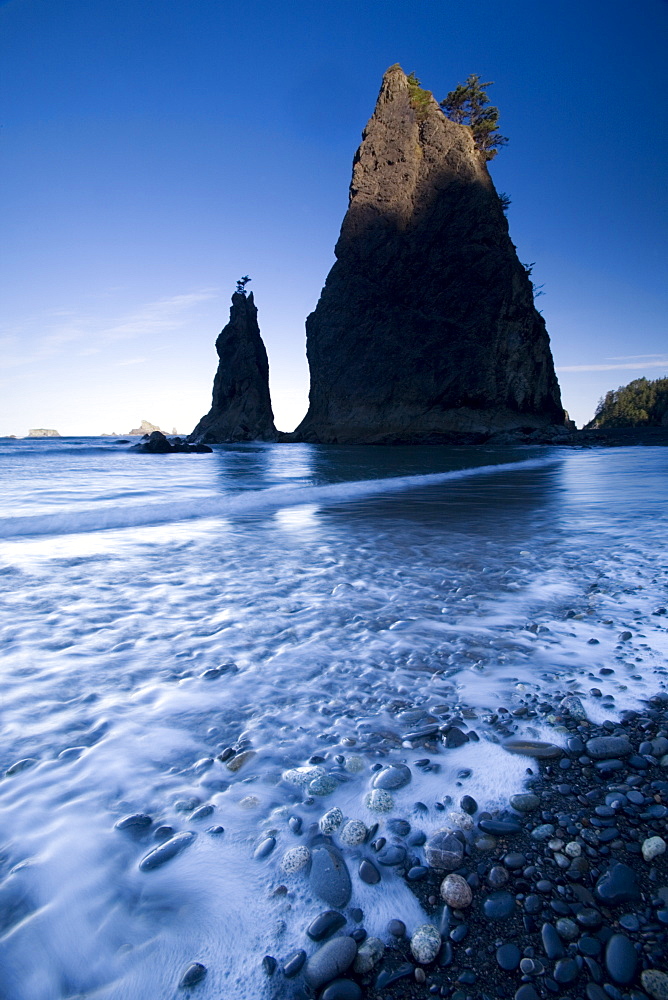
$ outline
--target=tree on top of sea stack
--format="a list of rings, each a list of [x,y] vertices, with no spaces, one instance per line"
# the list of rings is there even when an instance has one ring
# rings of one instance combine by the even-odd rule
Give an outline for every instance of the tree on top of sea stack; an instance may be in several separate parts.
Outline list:
[[[460,84],[440,102],[440,106],[451,121],[467,126],[471,129],[476,147],[482,152],[486,160],[492,160],[496,155],[500,146],[507,144],[508,140],[498,132],[499,109],[490,104],[485,88],[493,85],[493,81],[481,82],[478,74],[470,74],[464,85]]]
[[[214,379],[211,409],[200,421],[189,437],[190,442],[219,443],[256,440],[275,441],[277,437],[271,405],[268,380],[269,368],[267,354],[260,333],[253,293],[247,294],[246,285],[252,279],[247,275],[238,280],[233,296],[229,321],[217,338],[216,347],[219,358],[219,365]]]
[[[486,150],[477,148],[472,128],[449,120],[429,91],[395,64],[385,73],[377,103],[354,159],[348,209],[335,250],[336,258],[314,312],[307,318],[307,352],[311,376],[309,411],[294,435],[297,440],[346,443],[433,442],[453,440],[481,440],[496,432],[564,426],[564,415],[544,320],[534,306],[532,285],[510,239],[504,208],[488,171]]]

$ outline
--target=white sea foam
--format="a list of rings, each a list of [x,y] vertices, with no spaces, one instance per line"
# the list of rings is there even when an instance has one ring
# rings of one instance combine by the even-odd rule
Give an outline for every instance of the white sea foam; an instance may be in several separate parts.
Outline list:
[[[32,756],[38,763],[0,782],[4,829],[0,850],[0,949],[6,976],[0,988],[10,1000],[53,1000],[80,995],[115,1000],[171,995],[186,964],[200,960],[210,971],[197,991],[203,1000],[252,1000],[280,994],[280,974],[269,984],[258,966],[265,952],[281,960],[298,947],[314,950],[303,929],[326,906],[314,897],[306,876],[284,876],[277,865],[285,849],[308,842],[310,826],[332,805],[370,825],[375,816],[363,805],[373,763],[406,760],[414,779],[394,795],[394,813],[427,832],[440,827],[465,792],[493,810],[530,781],[528,758],[508,755],[488,717],[502,707],[532,706],[570,690],[581,696],[592,718],[610,717],[666,684],[667,617],[655,613],[666,599],[664,457],[654,449],[600,454],[564,453],[482,468],[317,485],[307,460],[339,453],[270,448],[214,456],[219,466],[198,464],[184,501],[167,501],[177,466],[143,465],[141,475],[119,461],[117,482],[108,482],[99,509],[89,488],[76,492],[82,469],[61,472],[50,509],[47,474],[38,485],[37,514],[26,483],[9,502],[0,549],[4,720],[0,748],[4,766]],[[365,847],[348,854],[354,884],[352,904],[363,907],[365,929],[382,937],[392,916],[412,927],[426,918],[402,879],[386,869],[381,886],[366,886],[355,873]],[[199,833],[193,844],[161,869],[142,873],[136,866],[155,843],[113,830],[117,819],[132,812],[148,812],[156,822]],[[366,765],[330,795],[309,805],[279,775],[316,753],[332,768],[336,754],[360,754]],[[462,711],[481,740],[438,754],[405,745],[422,712],[442,721]],[[236,773],[209,759],[244,733],[258,753]],[[516,720],[520,735],[557,742],[563,737],[538,716]],[[192,820],[176,806],[191,796],[215,808],[205,821]],[[256,844],[273,829],[278,847],[264,862],[251,858]],[[232,491],[229,465],[258,462]],[[641,485],[630,509],[619,490],[623,480]],[[439,768],[423,773],[413,764],[426,753]],[[302,817],[303,835],[290,833],[287,815]],[[222,496],[202,470],[222,475]],[[206,679],[205,670],[231,663],[217,679]],[[219,838],[204,831],[215,823],[226,827]],[[282,882],[288,895],[273,895]]]

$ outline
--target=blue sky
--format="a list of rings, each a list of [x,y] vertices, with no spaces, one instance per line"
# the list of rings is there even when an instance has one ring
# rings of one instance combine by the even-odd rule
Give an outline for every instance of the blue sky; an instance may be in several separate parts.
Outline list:
[[[509,227],[522,262],[535,262],[533,277],[546,293],[536,301],[547,321],[565,405],[579,423],[591,417],[600,394],[641,375],[653,378],[668,376],[666,249],[668,139],[663,116],[668,9],[666,0],[554,2],[429,0],[293,0],[286,4],[216,0],[6,0],[0,4],[0,209],[3,229],[0,268],[0,434],[25,434],[30,427],[52,427],[67,435],[129,430],[142,419],[188,432],[210,405],[217,334],[226,321],[236,277],[250,273],[268,354],[277,425],[291,430],[306,411],[308,388],[303,319],[314,307],[330,266],[347,199],[352,159],[387,66],[398,61],[440,99],[472,71],[496,83],[489,94],[501,110],[501,129],[511,140],[490,167],[498,190],[510,194]]]

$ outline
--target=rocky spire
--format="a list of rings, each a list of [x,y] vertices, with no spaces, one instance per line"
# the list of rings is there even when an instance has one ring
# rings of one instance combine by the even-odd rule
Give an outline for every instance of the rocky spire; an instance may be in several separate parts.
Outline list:
[[[470,130],[447,119],[432,96],[416,90],[398,64],[386,71],[375,110],[354,160],[348,209],[335,250],[336,258],[315,310],[307,319],[307,351],[311,374],[310,409],[294,436],[300,440],[330,442],[440,441],[465,433],[476,437],[514,428],[538,428],[565,422],[544,320],[534,307],[532,285],[510,239],[505,215],[482,155],[476,150]]]
[[[213,386],[212,406],[208,414],[202,418],[188,440],[208,443],[218,443],[255,440],[274,441],[277,435],[273,420],[268,381],[269,366],[266,351],[260,334],[253,294],[233,293],[229,321],[217,338],[216,349],[220,360]]]

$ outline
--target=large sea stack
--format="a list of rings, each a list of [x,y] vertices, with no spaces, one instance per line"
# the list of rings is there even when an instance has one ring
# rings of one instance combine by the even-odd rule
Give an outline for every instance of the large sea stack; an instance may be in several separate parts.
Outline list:
[[[419,102],[405,72],[397,65],[386,71],[376,107],[354,159],[348,209],[335,250],[336,258],[315,310],[307,319],[307,349],[311,378],[309,411],[293,437],[305,441],[366,443],[477,440],[499,431],[564,425],[564,415],[544,321],[534,306],[532,283],[509,237],[507,221],[482,154],[476,149],[470,129],[447,119],[431,95]]]
[[[216,340],[216,348],[219,358],[219,365],[214,380],[211,410],[200,420],[188,440],[206,443],[219,443],[258,440],[275,441],[277,437],[271,405],[268,379],[269,369],[267,355],[260,333],[253,295],[237,292],[233,294],[229,321]]]

